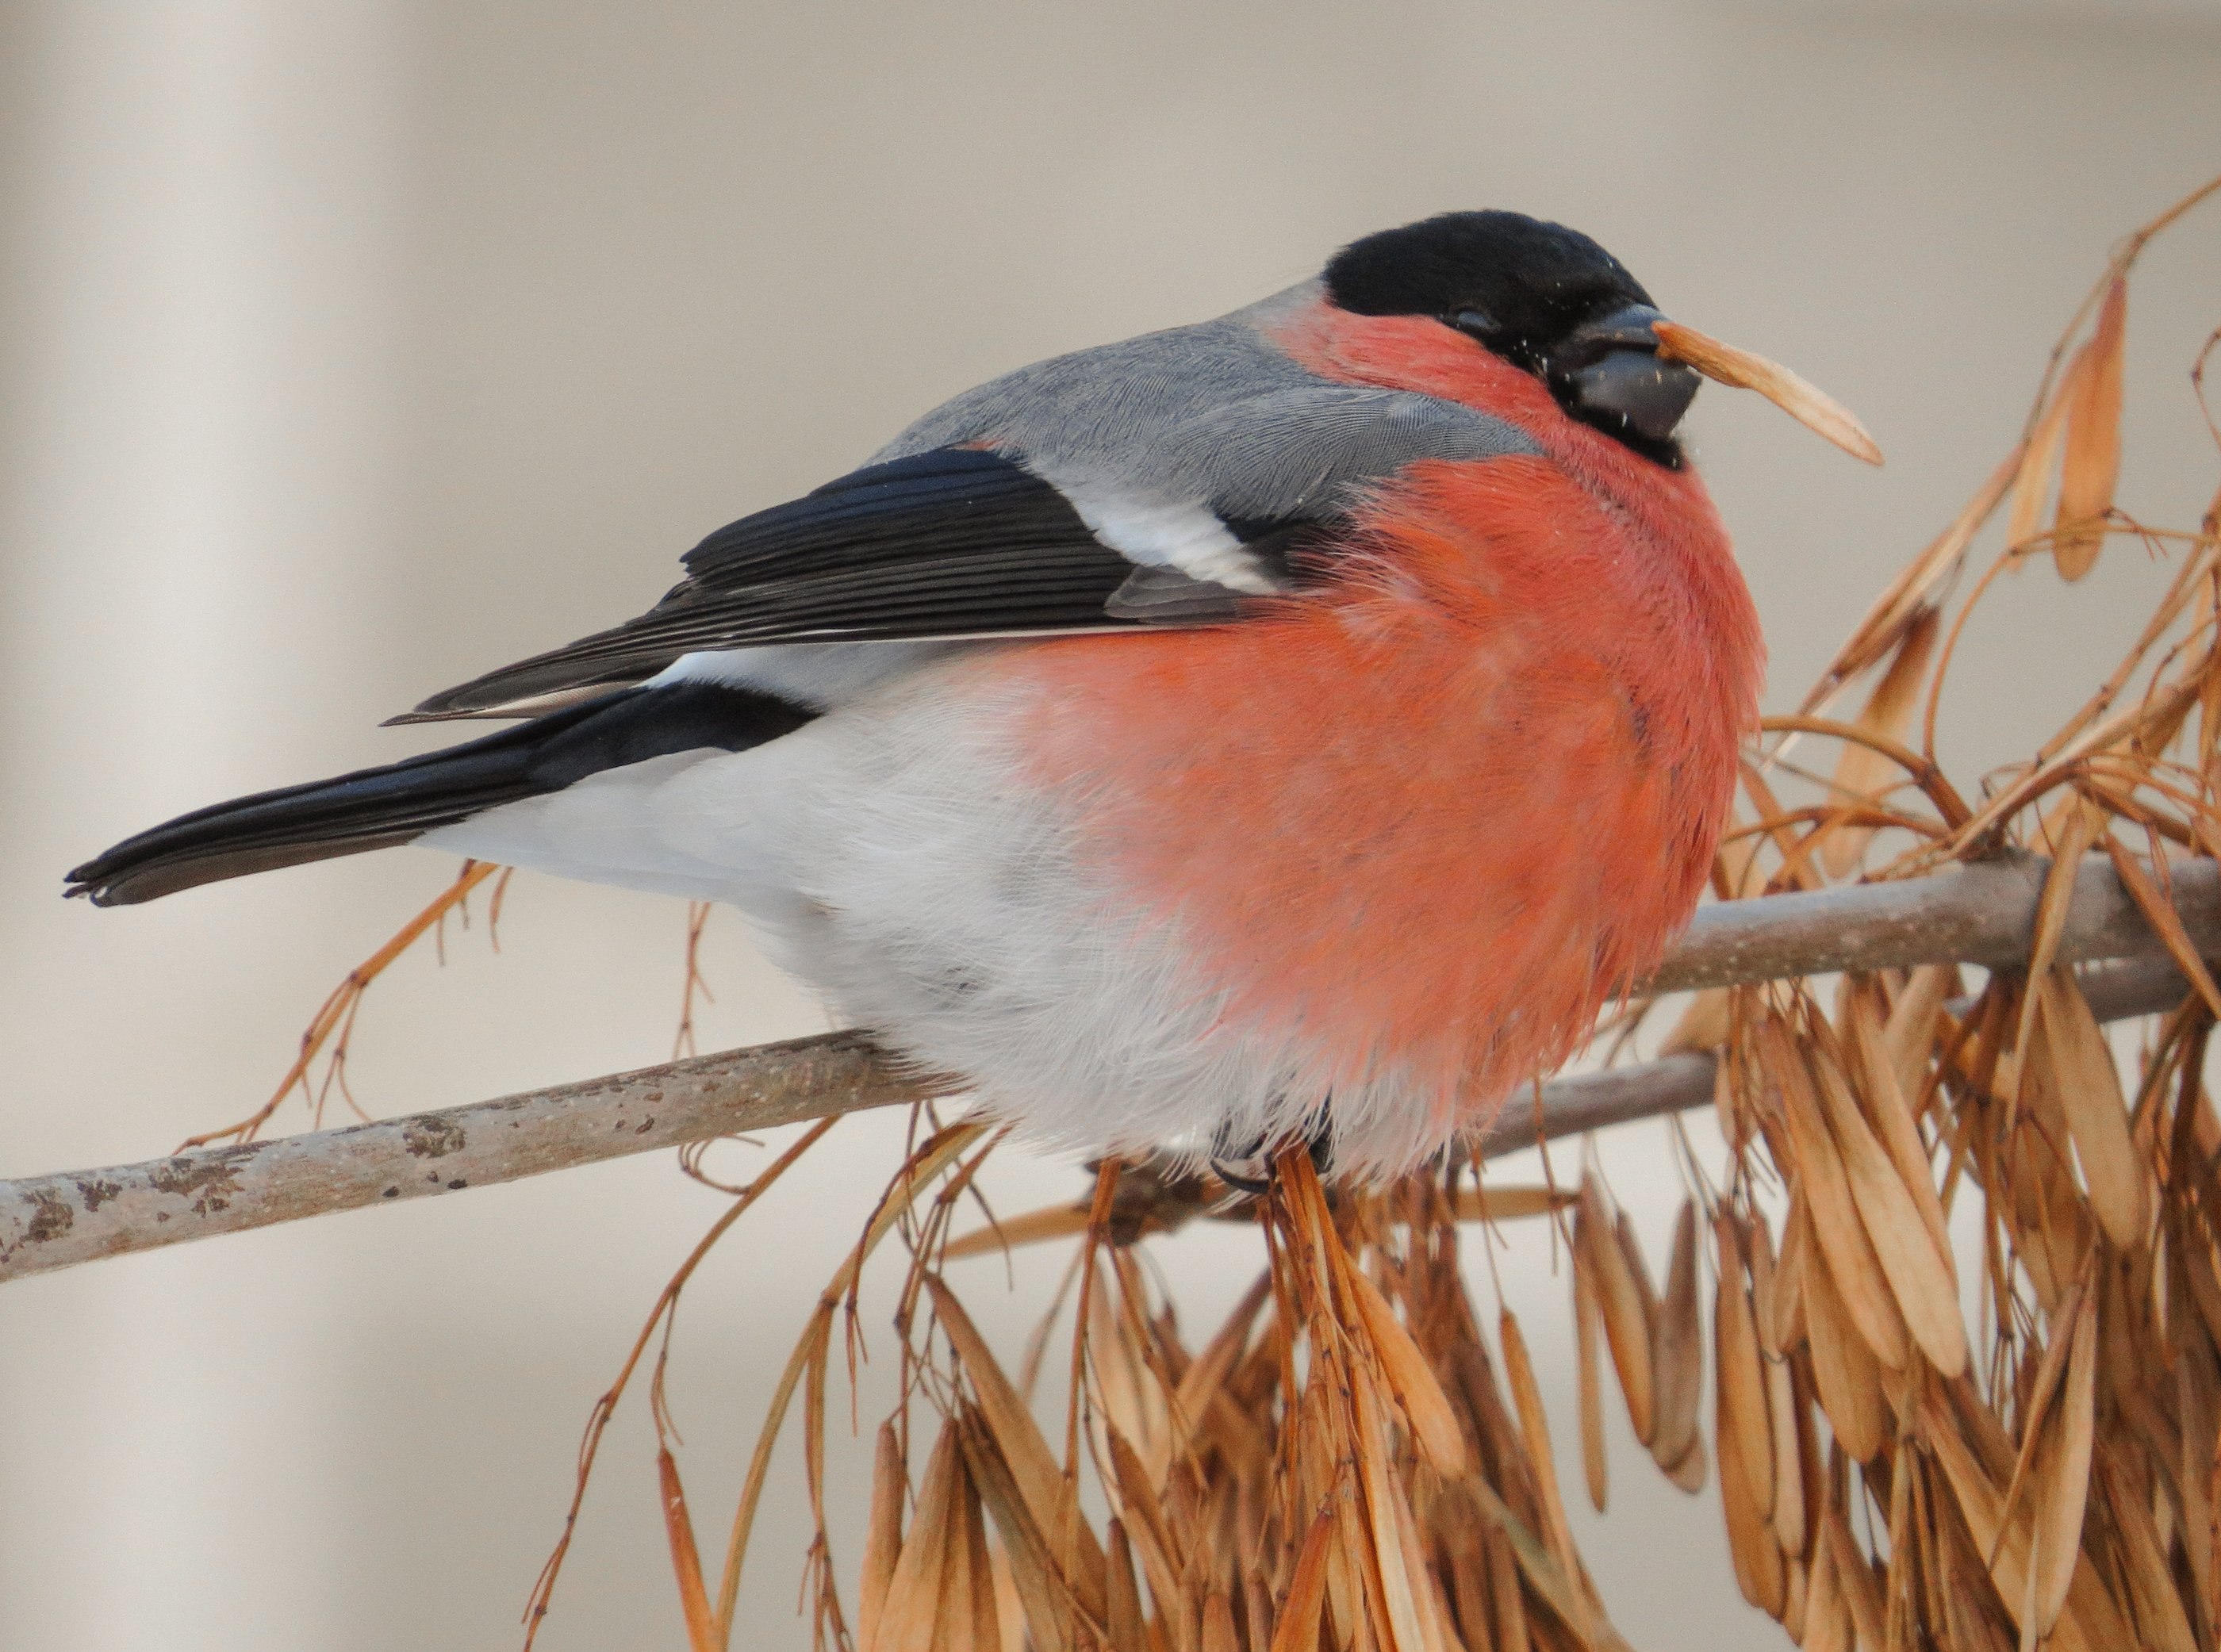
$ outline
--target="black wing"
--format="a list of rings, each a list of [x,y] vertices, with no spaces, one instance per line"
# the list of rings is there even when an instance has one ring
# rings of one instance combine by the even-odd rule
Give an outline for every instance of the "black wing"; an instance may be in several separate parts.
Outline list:
[[[487,674],[428,700],[402,722],[504,710],[645,679],[686,653],[780,642],[946,638],[1226,622],[1240,613],[1238,593],[1165,567],[1142,566],[1098,540],[1061,492],[1008,457],[987,450],[945,448],[858,470],[794,501],[752,515],[712,534],[683,558],[687,576],[651,610],[626,623]],[[1268,556],[1279,551],[1291,525],[1244,522],[1232,528]]]

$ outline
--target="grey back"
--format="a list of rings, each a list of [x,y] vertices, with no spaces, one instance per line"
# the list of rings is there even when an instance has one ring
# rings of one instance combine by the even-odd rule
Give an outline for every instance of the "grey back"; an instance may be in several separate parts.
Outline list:
[[[1419,459],[1477,460],[1540,451],[1517,427],[1458,404],[1414,392],[1341,385],[1308,372],[1268,341],[1267,329],[1319,295],[1316,279],[1219,318],[1061,355],[1021,368],[960,395],[921,418],[873,457],[876,463],[951,446],[984,443],[1010,452],[1048,481],[1094,491],[1112,490],[1137,504],[1202,504],[1228,518],[1321,517],[1345,513],[1369,486]]]

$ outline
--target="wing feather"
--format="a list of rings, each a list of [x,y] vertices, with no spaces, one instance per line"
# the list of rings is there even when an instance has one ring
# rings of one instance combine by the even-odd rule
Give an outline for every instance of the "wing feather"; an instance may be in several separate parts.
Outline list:
[[[949,447],[871,466],[798,499],[744,518],[709,535],[683,559],[687,576],[653,608],[633,620],[473,679],[424,702],[407,720],[466,716],[562,694],[643,680],[685,654],[799,641],[919,640],[1224,622],[1238,613],[1236,593],[1198,580],[1178,604],[1113,604],[1137,571],[1137,561],[1098,539],[1061,491],[1010,457],[984,449]]]

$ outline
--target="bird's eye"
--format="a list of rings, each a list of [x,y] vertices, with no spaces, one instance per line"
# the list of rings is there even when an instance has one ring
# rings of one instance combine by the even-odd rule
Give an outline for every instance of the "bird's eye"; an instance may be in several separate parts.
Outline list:
[[[1494,319],[1485,311],[1469,308],[1457,310],[1446,319],[1454,329],[1478,338],[1485,338],[1499,331]]]

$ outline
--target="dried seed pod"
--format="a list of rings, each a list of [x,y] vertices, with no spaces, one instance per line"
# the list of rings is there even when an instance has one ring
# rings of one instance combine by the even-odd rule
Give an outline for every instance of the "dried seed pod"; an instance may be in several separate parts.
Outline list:
[[[989,1555],[980,1499],[967,1477],[960,1505],[962,1521],[961,1543],[951,1548],[950,1599],[942,1617],[944,1629],[957,1631],[936,1635],[943,1645],[1000,1649],[1004,1637],[998,1618],[993,1569]]]
[[[934,1652],[942,1609],[950,1594],[949,1574],[952,1545],[961,1542],[969,1483],[964,1471],[955,1423],[945,1424],[929,1456],[910,1533],[895,1567],[876,1625],[876,1652]]]
[[[1856,1074],[1865,1112],[1915,1205],[1933,1246],[1948,1267],[1952,1266],[1951,1245],[1946,1217],[1935,1185],[1930,1161],[1887,1045],[1886,1034],[1867,994],[1855,992],[1848,1000],[1842,1023],[1843,1042]]]
[[[1408,1421],[1414,1438],[1436,1471],[1453,1479],[1467,1471],[1464,1437],[1447,1398],[1425,1357],[1379,1290],[1361,1271],[1352,1267],[1344,1276],[1388,1385]]]
[[[2036,1467],[2037,1576],[2034,1587],[2038,1635],[2050,1635],[2065,1605],[2079,1553],[2091,1469],[2094,1424],[2097,1315],[2087,1311],[2077,1314],[2049,1449],[2040,1452]]]
[[[1824,1542],[1830,1552],[1831,1577],[1850,1618],[1857,1642],[1865,1652],[1883,1652],[1886,1646],[1886,1612],[1884,1595],[1873,1568],[1857,1544],[1841,1512],[1831,1508],[1824,1517]]]
[[[872,1496],[860,1586],[857,1635],[859,1652],[874,1652],[876,1629],[903,1543],[902,1515],[908,1485],[898,1433],[892,1420],[882,1424],[876,1439]]]
[[[1744,1432],[1724,1415],[1719,1418],[1717,1431],[1723,1511],[1739,1589],[1749,1603],[1779,1618],[1786,1604],[1786,1576],[1783,1556],[1764,1515],[1750,1495],[1750,1474],[1740,1453]]]
[[[1313,1652],[1318,1643],[1320,1615],[1325,1601],[1329,1557],[1333,1548],[1336,1520],[1331,1503],[1315,1516],[1307,1532],[1273,1630],[1270,1652]]]
[[[2068,416],[2058,508],[2055,560],[2062,579],[2078,581],[2093,566],[2103,543],[2102,523],[2112,509],[2120,463],[2120,418],[2123,402],[2126,278],[2118,274],[2107,289],[2092,336],[2082,349],[2089,363],[2078,375]]]
[[[2155,1526],[2149,1505],[2132,1492],[2110,1452],[2105,1475],[2107,1512],[2123,1552],[2124,1578],[2143,1636],[2141,1643],[2160,1652],[2193,1652],[2199,1644],[2183,1608],[2167,1557],[2167,1547]]]
[[[1608,1496],[1608,1465],[1604,1430],[1599,1342],[1603,1333],[1591,1266],[1581,1253],[1576,1251],[1573,1267],[1577,1363],[1578,1405],[1586,1486],[1592,1507],[1600,1513],[1605,1511]]]
[[[1966,1368],[1968,1351],[1949,1248],[1939,1248],[1940,1206],[1932,1233],[1905,1180],[1871,1130],[1841,1070],[1824,1050],[1815,1064],[1823,1106],[1867,1236],[1908,1331],[1930,1361],[1945,1376],[1957,1376]],[[1933,1195],[1923,1169],[1920,1184]]]
[[[1730,1025],[1731,988],[1716,987],[1697,992],[1658,1048],[1661,1055],[1717,1048],[1727,1041]]]
[[[1808,1209],[1792,1181],[1790,1189],[1780,1255],[1772,1267],[1764,1305],[1765,1317],[1757,1326],[1762,1348],[1772,1357],[1780,1357],[1805,1339],[1804,1288],[1812,1248]]]
[[[1863,734],[1894,742],[1899,742],[1919,701],[1919,693],[1940,628],[1941,609],[1932,603],[1917,610],[1853,725]],[[1872,746],[1846,739],[1833,778],[1836,802],[1874,804],[1894,785],[1906,779],[1900,764]],[[1830,879],[1841,879],[1857,865],[1874,832],[1873,826],[1838,822],[1830,828],[1819,850],[1823,867]]]
[[[1505,1652],[1524,1652],[1531,1642],[1515,1550],[1506,1533],[1492,1526],[1487,1529],[1486,1547],[1490,1596],[1496,1647]]]
[[[1542,1399],[1516,1317],[1507,1308],[1499,1314],[1499,1339],[1528,1460],[1531,1466],[1542,1511],[1544,1539],[1558,1568],[1568,1579],[1579,1576],[1575,1552],[1561,1501]]]
[[[2002,1500],[1993,1478],[1943,1396],[1932,1386],[1922,1399],[1919,1433],[1931,1459],[1940,1467],[1979,1549],[1996,1557],[1991,1568],[2003,1601],[2019,1624],[2028,1625],[2036,1579],[2031,1550],[2031,1522],[2021,1517],[2006,1523]],[[2110,1652],[2113,1647],[2133,1643],[2125,1622],[2086,1562],[2077,1561],[2068,1588],[2068,1605],[2056,1623],[2052,1644],[2063,1652]]]
[[[1881,1369],[1864,1339],[1853,1328],[1836,1292],[1832,1277],[1816,1248],[1803,1252],[1805,1318],[1818,1398],[1836,1436],[1850,1457],[1862,1462],[1871,1461],[1887,1442],[1893,1428],[1882,1395]]]
[[[992,1438],[1038,1530],[1054,1544],[1071,1567],[1070,1580],[1085,1610],[1099,1619],[1103,1608],[1104,1559],[1092,1531],[1083,1520],[1067,1517],[1069,1488],[1032,1415],[955,1297],[935,1276],[928,1274],[924,1281],[933,1295],[936,1314],[978,1397],[980,1420]],[[1067,1558],[1060,1551],[1067,1542],[1073,1549]]]
[[[1807,1579],[1801,1643],[1806,1652],[1855,1652],[1855,1627],[1836,1580],[1831,1549],[1824,1535],[1815,1546]]]
[[[715,1617],[708,1598],[691,1518],[674,1457],[667,1449],[658,1449],[658,1467],[666,1535],[690,1645],[697,1652],[712,1652],[718,1643]]]
[[[2004,543],[2010,548],[2019,548],[2036,532],[2058,458],[2068,414],[2088,364],[2087,355],[2078,354],[2054,391],[2053,399],[2031,435],[2015,475]]]
[[[1780,1023],[1770,1019],[1761,1028],[1768,1054],[1768,1070],[1780,1082],[1794,1175],[1811,1207],[1812,1232],[1838,1296],[1849,1317],[1880,1362],[1895,1369],[1903,1367],[1909,1352],[1905,1323],[1856,1203],[1842,1153],[1832,1134],[1805,1055]]]
[[[1943,1004],[1949,997],[1956,972],[1950,965],[1924,965],[1912,969],[1892,1007],[1883,1036],[1884,1047],[1902,1098],[1910,1104],[1917,1104],[1923,1090]]]
[[[2023,1083],[2045,1084],[2064,1115],[2089,1188],[2090,1201],[2111,1240],[2124,1251],[2142,1246],[2149,1217],[2148,1170],[2138,1156],[2130,1127],[2118,1070],[2102,1031],[2068,969],[2047,970],[2039,985],[2038,1037]]]
[[[1654,1392],[1650,1360],[1650,1324],[1643,1303],[1643,1293],[1620,1242],[1615,1223],[1605,1209],[1601,1191],[1592,1177],[1585,1177],[1577,1207],[1574,1242],[1591,1267],[1607,1338],[1636,1438],[1647,1445],[1655,1432]]]
[[[1766,1394],[1766,1378],[1751,1317],[1736,1219],[1724,1210],[1714,1220],[1717,1265],[1714,1330],[1717,1381],[1717,1425],[1724,1482],[1729,1461],[1728,1436],[1735,1436],[1734,1459],[1747,1477],[1741,1492],[1757,1517],[1763,1519],[1771,1516],[1775,1484],[1773,1435]]]
[[[986,1515],[994,1520],[1010,1570],[1010,1584],[1023,1604],[1023,1621],[1039,1652],[1077,1652],[1072,1643],[1067,1569],[1050,1538],[1035,1521],[1009,1466],[979,1411],[961,1409],[956,1420],[967,1467]],[[921,1492],[909,1544],[916,1545],[926,1516],[928,1487]],[[891,1586],[888,1608],[883,1613],[880,1652],[887,1652],[885,1622],[899,1589]],[[1073,1546],[1065,1543],[1061,1552],[1071,1553]]]
[[[1130,1544],[1123,1524],[1113,1516],[1107,1529],[1105,1626],[1109,1637],[1108,1652],[1149,1652],[1145,1612],[1141,1599]]]
[[[1457,1191],[1454,1208],[1457,1221],[1500,1223],[1554,1213],[1572,1205],[1574,1195],[1544,1186],[1462,1186]]]
[[[1693,1200],[1685,1202],[1676,1223],[1665,1293],[1660,1306],[1653,1359],[1655,1432],[1650,1447],[1655,1460],[1670,1476],[1697,1445],[1703,1382],[1703,1335],[1699,1283],[1697,1212]],[[1696,1460],[1701,1474],[1701,1455]]]
[[[1818,435],[1862,461],[1879,466],[1884,461],[1881,451],[1850,410],[1791,371],[1755,354],[1727,345],[1683,324],[1661,320],[1654,324],[1660,358],[1683,362],[1715,381],[1731,386],[1755,390]]]
[[[1761,1361],[1766,1378],[1766,1392],[1771,1430],[1774,1476],[1771,1517],[1777,1542],[1788,1555],[1802,1555],[1806,1543],[1806,1508],[1797,1411],[1799,1402],[1787,1361]]]
[[[1785,1585],[1783,1606],[1779,1617],[1786,1633],[1792,1642],[1801,1644],[1805,1639],[1807,1601],[1806,1568],[1802,1560],[1793,1555],[1784,1555]]]

